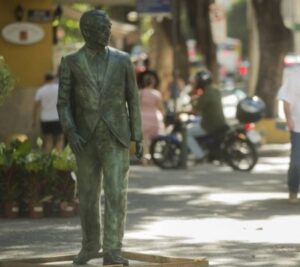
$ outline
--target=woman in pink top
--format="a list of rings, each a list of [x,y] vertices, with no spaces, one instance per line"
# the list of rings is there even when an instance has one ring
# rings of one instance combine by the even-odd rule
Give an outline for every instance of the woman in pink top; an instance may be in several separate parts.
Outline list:
[[[142,126],[144,138],[144,146],[146,158],[148,153],[151,140],[154,137],[163,129],[163,114],[164,114],[162,98],[161,94],[158,90],[154,88],[155,81],[152,75],[148,75],[144,77],[144,83],[145,87],[140,89],[140,100],[142,120]]]

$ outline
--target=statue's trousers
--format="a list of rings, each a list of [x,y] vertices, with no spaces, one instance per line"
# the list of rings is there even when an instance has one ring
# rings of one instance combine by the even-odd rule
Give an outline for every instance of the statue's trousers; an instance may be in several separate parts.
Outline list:
[[[104,196],[104,208],[103,251],[108,252],[114,250],[120,250],[122,246],[122,241],[124,233],[124,229],[127,201],[127,194],[129,163],[129,153],[128,148],[124,147],[112,134],[104,122],[100,120],[90,140],[85,144],[83,152],[76,155],[78,168],[77,175],[78,182],[77,183],[79,195],[80,207],[80,215],[82,231],[82,248],[88,250],[99,250],[101,246],[101,222],[100,199],[102,184],[103,182]]]

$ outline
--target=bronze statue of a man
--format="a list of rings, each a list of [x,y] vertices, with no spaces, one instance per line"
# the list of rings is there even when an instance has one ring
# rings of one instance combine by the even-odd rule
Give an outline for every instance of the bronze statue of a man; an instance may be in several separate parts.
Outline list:
[[[105,12],[98,10],[84,12],[80,20],[80,29],[86,44],[76,52],[62,58],[60,67],[58,104],[57,105],[59,116],[70,145],[76,156],[78,168],[77,174],[80,205],[80,214],[82,233],[82,249],[74,260],[75,264],[84,264],[93,258],[97,257],[101,246],[104,254],[103,259],[103,265],[121,264],[128,265],[128,260],[121,256],[121,250],[124,231],[124,224],[126,213],[127,191],[129,164],[129,149],[130,141],[136,142],[136,157],[141,158],[143,153],[140,110],[138,93],[134,70],[128,54],[108,46],[111,30],[111,21]],[[103,236],[101,235],[100,202],[100,197],[102,178],[105,197]]]

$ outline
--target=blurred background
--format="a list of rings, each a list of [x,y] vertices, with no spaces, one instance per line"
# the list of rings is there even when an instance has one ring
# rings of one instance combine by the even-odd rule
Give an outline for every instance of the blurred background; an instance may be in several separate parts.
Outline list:
[[[0,141],[6,142],[16,135],[25,135],[33,140],[40,135],[39,129],[32,129],[31,118],[35,92],[43,83],[44,74],[48,72],[57,73],[61,56],[73,52],[83,45],[78,23],[81,15],[84,11],[95,8],[104,9],[112,19],[112,35],[110,45],[129,53],[138,73],[148,68],[156,71],[160,80],[159,89],[165,102],[180,97],[180,85],[175,91],[170,89],[170,84],[177,76],[185,86],[193,73],[202,68],[207,68],[212,72],[214,81],[222,90],[225,113],[227,118],[234,118],[237,101],[247,95],[258,95],[266,102],[266,117],[255,126],[266,143],[278,143],[288,142],[288,134],[285,130],[282,112],[276,100],[277,91],[281,84],[284,71],[299,63],[300,43],[299,25],[300,21],[300,3],[296,0],[253,1],[239,0],[153,0],[149,1],[139,0],[16,0],[7,1],[0,0],[0,56],[2,77],[10,73],[13,82],[2,78],[0,111]]]

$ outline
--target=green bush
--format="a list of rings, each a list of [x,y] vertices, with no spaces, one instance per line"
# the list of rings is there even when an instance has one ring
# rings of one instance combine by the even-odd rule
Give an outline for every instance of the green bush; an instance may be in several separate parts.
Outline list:
[[[52,153],[53,157],[53,168],[60,171],[72,171],[76,170],[76,162],[75,157],[71,150],[69,146],[66,146],[63,151],[59,152],[55,150],[54,149]]]
[[[0,170],[1,168],[0,177],[0,182],[2,190],[1,194],[2,196],[2,200],[9,201],[16,201],[20,194],[22,179],[24,175],[24,163],[26,155],[30,152],[32,148],[30,142],[28,141],[21,142],[16,140],[9,145],[11,146],[7,146],[3,143],[0,144]]]
[[[6,64],[5,65],[4,59],[1,55],[0,58],[0,107],[3,103],[5,98],[11,93],[14,88],[15,84],[15,78],[11,72]]]
[[[50,154],[46,153],[42,150],[42,144],[39,138],[37,142],[37,147],[33,147],[32,143],[28,140],[24,141],[15,141],[8,146],[0,142],[0,201],[19,201],[27,203],[32,202],[37,202],[51,198],[54,200],[61,201],[65,200],[72,201],[74,196],[75,184],[70,173],[76,169],[76,164],[75,157],[68,146],[61,152],[54,150]]]
[[[55,190],[54,191],[54,198],[63,201],[72,201],[74,197],[75,187],[75,182],[72,178],[71,173],[76,170],[76,162],[75,157],[68,145],[63,151],[59,152],[58,153],[55,149],[52,153],[53,163],[53,169],[55,170],[54,185]]]

